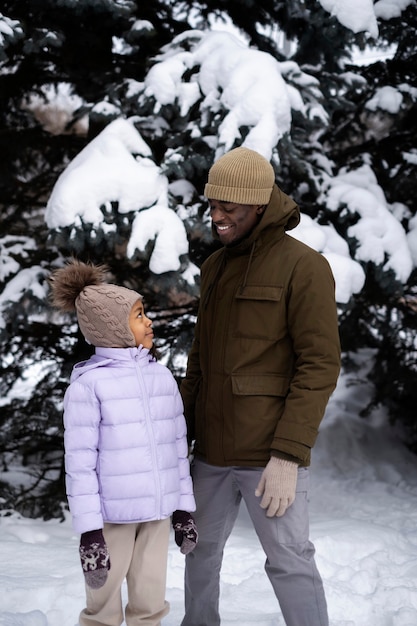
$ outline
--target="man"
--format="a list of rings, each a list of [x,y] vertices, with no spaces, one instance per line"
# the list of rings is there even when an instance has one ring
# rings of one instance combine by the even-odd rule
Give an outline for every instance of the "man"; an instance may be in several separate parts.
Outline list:
[[[266,556],[265,569],[274,590],[287,626],[328,626],[327,608],[322,582],[314,560],[314,546],[309,540],[308,506],[307,502],[310,455],[329,398],[336,385],[340,367],[340,349],[333,276],[325,257],[285,233],[299,224],[299,207],[277,187],[272,165],[257,152],[241,147],[224,154],[210,169],[204,192],[209,201],[213,232],[223,245],[206,260],[201,269],[201,297],[193,344],[189,356],[186,376],[181,386],[190,439],[194,440],[194,459],[192,469],[197,510],[195,516],[199,534],[198,546],[186,559],[185,584],[185,615],[181,626],[216,626],[220,625],[219,604],[219,584],[223,550],[237,517],[242,497]]]

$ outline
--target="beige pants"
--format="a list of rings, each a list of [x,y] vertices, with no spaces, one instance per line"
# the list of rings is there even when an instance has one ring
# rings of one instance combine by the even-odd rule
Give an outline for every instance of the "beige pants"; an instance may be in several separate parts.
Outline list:
[[[81,612],[79,619],[80,626],[120,626],[124,620],[121,589],[125,578],[127,583],[128,602],[125,612],[125,619],[127,626],[160,626],[161,620],[169,611],[169,605],[165,598],[170,519],[139,524],[104,524],[103,534],[109,550],[111,566],[106,583],[102,588],[95,590],[86,586],[87,607]]]

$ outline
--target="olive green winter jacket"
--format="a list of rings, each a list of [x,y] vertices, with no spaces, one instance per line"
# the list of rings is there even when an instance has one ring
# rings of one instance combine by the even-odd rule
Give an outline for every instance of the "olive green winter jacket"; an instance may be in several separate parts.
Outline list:
[[[194,452],[211,464],[221,466],[265,466],[272,454],[296,461],[303,466],[309,465],[311,451],[329,398],[336,385],[340,367],[340,349],[333,274],[324,256],[285,233],[299,224],[299,210],[296,203],[275,186],[269,203],[261,220],[247,238],[233,247],[224,247],[211,255],[201,267],[201,290],[198,316],[186,374],[181,386],[190,440],[195,440]]]

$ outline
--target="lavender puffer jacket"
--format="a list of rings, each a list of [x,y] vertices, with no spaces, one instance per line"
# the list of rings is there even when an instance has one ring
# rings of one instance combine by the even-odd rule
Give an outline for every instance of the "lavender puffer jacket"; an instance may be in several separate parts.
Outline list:
[[[140,348],[96,348],[96,354],[87,361],[77,364],[72,372],[71,381],[64,398],[64,406],[66,490],[75,531],[81,533],[103,527],[103,522],[122,523],[142,522],[167,518],[177,509],[191,512],[195,510],[192,482],[189,471],[188,450],[182,402],[175,379],[167,368],[150,357],[149,350]]]

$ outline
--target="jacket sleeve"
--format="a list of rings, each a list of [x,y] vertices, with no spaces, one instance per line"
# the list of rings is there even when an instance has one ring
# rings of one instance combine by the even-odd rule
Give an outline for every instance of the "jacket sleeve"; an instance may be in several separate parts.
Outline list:
[[[96,470],[98,454],[100,415],[100,404],[91,389],[80,382],[76,381],[70,384],[64,398],[64,435],[66,486],[66,490],[74,531],[81,533],[102,528],[103,524],[98,479]]]
[[[188,356],[187,367],[185,378],[181,382],[180,390],[184,406],[184,413],[187,425],[187,432],[188,442],[190,445],[195,438],[195,412],[196,400],[199,392],[202,375],[200,366],[199,345],[199,330],[200,326],[197,318],[196,326],[194,330],[194,336],[191,349]]]
[[[180,499],[178,509],[185,511],[191,512],[195,511],[196,507],[194,496],[192,479],[190,473],[190,464],[188,456],[187,427],[183,412],[183,403],[179,392],[177,389],[174,400],[176,411],[176,440],[180,479]]]
[[[330,396],[336,386],[340,368],[340,346],[334,279],[328,262],[321,254],[315,252],[301,256],[294,269],[290,284],[287,305],[287,319],[295,356],[294,370],[285,404],[284,412],[276,428],[271,448],[273,453],[305,463],[316,440],[320,423],[322,419]]]

